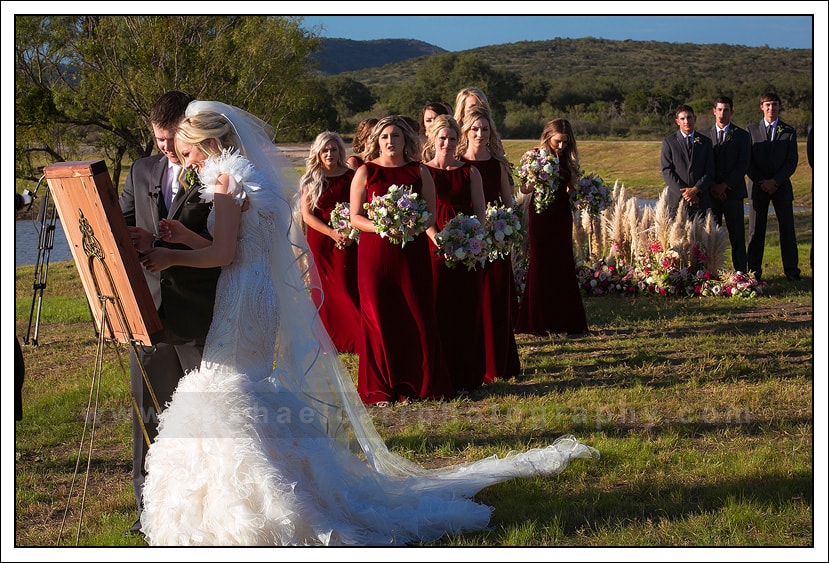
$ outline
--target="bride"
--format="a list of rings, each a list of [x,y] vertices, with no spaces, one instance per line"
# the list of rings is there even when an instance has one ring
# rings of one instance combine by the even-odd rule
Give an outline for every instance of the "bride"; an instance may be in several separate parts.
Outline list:
[[[445,534],[486,529],[492,509],[470,499],[485,486],[512,478],[561,472],[572,458],[598,457],[598,452],[567,435],[546,447],[508,456],[428,470],[389,451],[377,432],[320,319],[307,287],[309,252],[292,206],[297,186],[285,180],[292,168],[273,145],[270,126],[241,109],[217,102],[193,101],[175,139],[182,162],[199,173],[203,199],[214,201],[209,224],[214,239],[210,242],[173,221],[161,224],[162,237],[194,248],[183,252],[159,247],[142,259],[146,268],[156,271],[175,265],[222,266],[213,319],[200,368],[185,375],[160,419],[159,433],[147,456],[142,529],[150,545],[396,545],[435,540]]]

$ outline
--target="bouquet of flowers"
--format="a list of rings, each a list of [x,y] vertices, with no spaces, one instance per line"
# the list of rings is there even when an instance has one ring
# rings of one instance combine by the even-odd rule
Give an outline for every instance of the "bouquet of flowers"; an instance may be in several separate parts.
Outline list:
[[[385,195],[375,197],[369,202],[364,203],[364,207],[367,211],[368,218],[372,221],[378,235],[382,238],[388,238],[390,243],[405,246],[406,242],[412,241],[418,235],[425,231],[431,214],[426,208],[426,202],[411,190],[411,186],[403,186],[391,185]]]
[[[536,212],[540,213],[547,209],[555,198],[561,182],[559,158],[540,148],[534,148],[524,153],[520,161],[520,165],[517,170],[519,179],[522,184],[534,188],[534,203]]]
[[[607,187],[600,176],[591,173],[580,177],[570,196],[572,209],[585,210],[589,214],[595,216],[612,205],[612,199]]]
[[[350,206],[348,202],[338,202],[332,211],[329,223],[331,227],[341,234],[352,240],[359,241],[360,230],[351,225],[350,218]],[[343,245],[337,243],[335,248],[344,249]]]
[[[475,269],[478,264],[484,265],[489,255],[490,238],[487,230],[476,217],[468,217],[461,213],[449,220],[435,238],[438,249],[437,253],[444,257],[446,265],[450,268],[454,268],[459,264],[465,265],[468,270]]]
[[[520,246],[523,240],[525,232],[522,226],[522,219],[520,210],[502,205],[498,206],[487,204],[485,226],[488,231],[491,242],[489,256],[490,260],[506,257],[513,249]]]

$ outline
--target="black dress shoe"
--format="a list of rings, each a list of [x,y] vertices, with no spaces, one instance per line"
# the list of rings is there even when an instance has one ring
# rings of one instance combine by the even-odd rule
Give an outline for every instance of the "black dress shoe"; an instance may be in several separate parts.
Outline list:
[[[142,533],[140,518],[135,521],[131,527],[127,530],[126,535],[130,536],[141,535]]]

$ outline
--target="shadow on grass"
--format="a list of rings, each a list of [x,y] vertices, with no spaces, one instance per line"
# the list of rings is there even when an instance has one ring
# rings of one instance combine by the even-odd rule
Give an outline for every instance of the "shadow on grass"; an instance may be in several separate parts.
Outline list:
[[[22,449],[17,453],[19,463],[37,463],[38,472],[65,475],[69,480],[76,469],[77,451],[71,452],[65,457],[46,459],[41,459],[38,452]],[[106,453],[99,452],[93,449],[92,458],[89,464],[91,475],[103,474],[122,473],[126,475],[131,475],[132,469],[132,464],[131,460],[119,458],[106,457]],[[79,475],[85,474],[87,466],[87,452],[83,452],[78,469]]]
[[[519,442],[529,447],[543,447],[552,443],[563,434],[586,436],[599,432],[611,439],[627,439],[640,437],[649,440],[665,435],[689,440],[708,439],[718,440],[724,433],[745,438],[752,438],[779,432],[789,433],[796,427],[813,427],[813,417],[800,414],[776,415],[772,418],[761,417],[744,407],[694,408],[681,406],[679,411],[657,410],[653,407],[638,409],[622,404],[598,407],[594,409],[561,407],[554,405],[540,406],[534,409],[516,408],[511,410],[502,406],[472,412],[455,408],[445,408],[440,411],[410,411],[404,415],[405,433],[385,437],[388,448],[400,451],[455,451],[469,447],[498,448],[506,444]],[[603,464],[615,464],[613,457],[602,456]]]
[[[485,490],[475,498],[481,502],[495,506],[492,524],[508,527],[520,526],[526,519],[533,519],[540,527],[561,528],[565,536],[584,536],[586,522],[591,528],[587,533],[603,530],[611,534],[616,530],[629,530],[638,525],[644,527],[664,520],[683,521],[701,515],[716,513],[736,503],[760,504],[770,513],[782,513],[791,508],[793,503],[800,502],[812,507],[814,491],[813,476],[809,473],[797,473],[791,476],[737,479],[726,479],[707,485],[696,486],[677,483],[636,486],[621,482],[612,492],[589,492],[579,495],[562,491],[560,495],[551,495],[543,484],[531,479],[523,479],[497,485]],[[792,538],[794,545],[810,545],[813,534],[811,529],[801,530],[803,543],[797,543],[797,538]]]

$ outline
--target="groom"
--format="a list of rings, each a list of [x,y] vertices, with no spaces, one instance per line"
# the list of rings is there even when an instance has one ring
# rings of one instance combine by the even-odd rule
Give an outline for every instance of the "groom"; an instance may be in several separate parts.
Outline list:
[[[155,273],[144,269],[144,273],[164,328],[162,341],[153,346],[140,349],[137,358],[131,353],[131,389],[141,414],[133,412],[133,482],[139,517],[127,533],[140,533],[140,514],[143,508],[142,495],[145,474],[144,461],[149,447],[144,436],[144,427],[151,442],[157,434],[158,415],[138,362],[142,364],[161,410],[169,402],[179,381],[187,371],[199,367],[206,335],[211,322],[217,282],[220,268],[195,268],[177,266]],[[136,251],[142,254],[156,246],[183,247],[166,243],[158,238],[159,221],[163,218],[176,219],[195,232],[211,239],[206,226],[211,204],[200,201],[198,186],[181,185],[181,165],[175,151],[175,133],[193,96],[179,91],[170,91],[161,96],[151,109],[149,118],[155,140],[160,153],[136,160],[132,165],[119,201]]]

